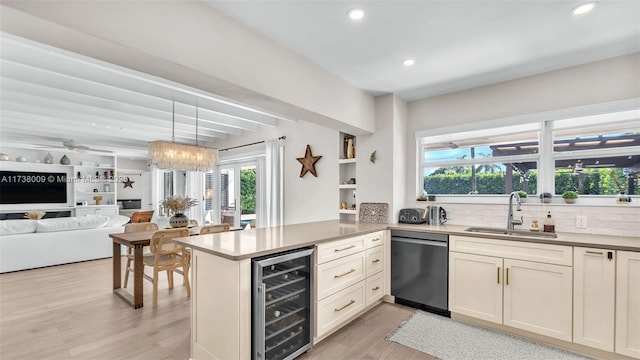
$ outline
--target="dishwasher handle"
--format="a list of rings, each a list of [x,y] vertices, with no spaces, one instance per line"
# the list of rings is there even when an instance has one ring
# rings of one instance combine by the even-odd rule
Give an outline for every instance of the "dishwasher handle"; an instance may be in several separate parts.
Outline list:
[[[415,239],[396,237],[392,237],[391,240],[393,242],[398,242],[415,244],[420,245],[431,246],[444,247],[448,247],[448,242],[446,241],[435,240],[419,239]]]

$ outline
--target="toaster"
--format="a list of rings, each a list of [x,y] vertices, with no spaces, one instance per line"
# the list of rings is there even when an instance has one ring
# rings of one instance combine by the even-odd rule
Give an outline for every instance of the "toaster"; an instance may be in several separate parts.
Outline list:
[[[399,218],[398,222],[408,224],[421,224],[427,222],[427,217],[425,214],[425,209],[421,208],[406,208],[400,210],[399,214]]]

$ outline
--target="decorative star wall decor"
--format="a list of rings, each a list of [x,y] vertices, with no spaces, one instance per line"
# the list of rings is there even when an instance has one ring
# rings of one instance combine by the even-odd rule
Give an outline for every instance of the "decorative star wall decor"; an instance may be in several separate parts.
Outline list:
[[[130,178],[127,177],[126,181],[122,182],[124,183],[124,188],[125,188],[129,187],[133,189],[133,183],[135,183],[135,181],[131,181]]]
[[[306,148],[305,157],[296,159],[302,164],[301,174],[300,172],[300,177],[303,177],[308,171],[316,177],[318,176],[315,167],[315,163],[323,156],[313,156],[311,150],[310,145],[307,145]]]

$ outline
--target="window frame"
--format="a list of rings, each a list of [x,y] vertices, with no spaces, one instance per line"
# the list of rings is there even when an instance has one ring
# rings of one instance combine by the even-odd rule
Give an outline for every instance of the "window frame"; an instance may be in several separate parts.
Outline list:
[[[525,160],[532,161],[536,158],[538,171],[537,184],[537,193],[546,192],[554,193],[555,185],[555,161],[577,158],[623,156],[640,154],[640,146],[634,146],[600,149],[594,149],[567,151],[554,151],[554,122],[562,122],[570,118],[583,118],[587,119],[584,125],[575,126],[576,131],[593,125],[594,121],[599,121],[609,113],[616,113],[623,114],[628,118],[617,122],[629,122],[633,127],[640,122],[640,98],[590,106],[515,117],[435,129],[416,132],[416,194],[422,195],[425,169],[434,167],[476,165],[492,163],[511,163]],[[529,154],[488,158],[465,159],[437,162],[425,162],[425,142],[429,139],[437,139],[441,143],[453,137],[502,127],[510,125],[520,125],[524,127],[539,126],[539,150],[537,154]],[[456,194],[434,194],[441,200],[456,202],[471,203],[483,201],[491,203],[496,199],[501,199],[509,194],[476,194],[472,196]],[[580,195],[587,199],[580,204],[603,204],[602,199],[610,199],[615,195]],[[633,194],[631,198],[640,198],[640,194]],[[566,125],[560,128],[566,131]]]

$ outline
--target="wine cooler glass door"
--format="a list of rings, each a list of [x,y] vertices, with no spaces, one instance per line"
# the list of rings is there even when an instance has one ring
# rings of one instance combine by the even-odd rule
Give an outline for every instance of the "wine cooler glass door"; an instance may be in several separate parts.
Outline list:
[[[312,319],[313,315],[312,302],[313,297],[311,284],[312,272],[312,257],[313,249],[307,249],[292,253],[288,253],[265,259],[254,260],[254,330],[254,358],[268,360],[292,359],[311,347],[312,332],[313,326]]]

